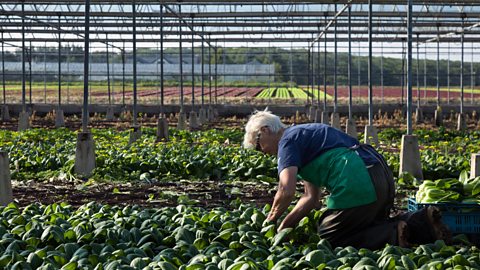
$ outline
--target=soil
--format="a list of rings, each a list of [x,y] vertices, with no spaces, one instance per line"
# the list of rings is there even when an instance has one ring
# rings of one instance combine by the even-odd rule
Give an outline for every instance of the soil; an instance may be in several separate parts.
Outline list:
[[[219,206],[230,207],[232,201],[254,204],[258,206],[262,206],[273,201],[274,187],[253,183],[229,184],[211,181],[194,181],[182,180],[177,182],[161,183],[130,183],[126,184],[104,183],[66,182],[57,180],[45,182],[31,181],[24,182],[12,181],[14,201],[21,207],[34,203],[47,204],[66,202],[73,206],[80,206],[92,201],[103,204],[118,205],[138,205],[148,207],[154,207],[175,206],[181,203],[210,208]]]

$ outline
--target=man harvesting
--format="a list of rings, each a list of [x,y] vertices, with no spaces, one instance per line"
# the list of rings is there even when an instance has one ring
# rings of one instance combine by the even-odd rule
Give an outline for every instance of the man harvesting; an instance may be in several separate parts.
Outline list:
[[[303,180],[304,193],[290,213],[281,221],[278,230],[294,226],[313,209],[320,205],[320,188],[325,188],[330,194],[326,202],[327,210],[323,213],[318,225],[318,231],[321,237],[327,239],[334,246],[349,246],[376,249],[384,247],[386,243],[407,247],[411,242],[420,243],[432,242],[437,239],[449,240],[449,230],[441,223],[439,210],[434,207],[426,208],[415,213],[390,219],[390,211],[393,206],[395,191],[392,173],[383,158],[372,146],[360,144],[358,140],[336,129],[324,124],[305,124],[288,127],[283,124],[279,117],[267,111],[260,111],[253,114],[246,125],[243,145],[247,148],[254,148],[265,153],[277,156],[279,181],[278,189],[274,199],[271,211],[267,217],[269,221],[276,222],[287,209],[295,196],[297,179]]]

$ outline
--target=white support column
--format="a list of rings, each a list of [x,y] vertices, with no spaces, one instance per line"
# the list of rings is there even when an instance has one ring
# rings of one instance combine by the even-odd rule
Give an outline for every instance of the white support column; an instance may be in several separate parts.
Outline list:
[[[189,127],[192,131],[192,129],[197,129],[199,126],[197,115],[197,113],[196,112],[192,110],[189,114]]]
[[[157,141],[168,141],[169,137],[168,126],[168,122],[164,115],[160,115],[157,125]]]
[[[416,108],[415,117],[415,121],[417,124],[423,122],[423,112],[421,108],[419,107]]]
[[[365,126],[364,141],[365,144],[375,145],[378,146],[379,144],[377,129],[375,126],[371,125],[372,126],[369,125]]]
[[[414,135],[403,135],[402,138],[400,158],[400,166],[399,175],[403,172],[407,172],[414,176],[417,180],[423,180],[422,164],[421,163],[418,142],[418,138]]]
[[[465,131],[466,129],[466,122],[465,115],[464,113],[460,113],[458,114],[457,123],[457,130],[460,131]]]
[[[439,106],[437,106],[437,110],[436,108],[434,117],[435,125],[437,126],[442,126],[443,124],[443,115],[442,108]]]
[[[309,121],[312,122],[315,120],[315,114],[316,108],[314,106],[310,106],[309,104],[307,111]]]
[[[30,128],[30,124],[29,113],[26,111],[21,111],[19,115],[18,126],[18,131],[22,131],[26,130]]]
[[[480,154],[476,153],[475,154],[471,154],[471,160],[470,164],[471,164],[470,178],[472,178],[480,176]]]
[[[141,138],[142,134],[140,126],[132,126],[132,127],[129,134],[129,144],[130,144],[136,141]]]
[[[206,123],[207,122],[207,118],[205,109],[203,108],[202,107],[199,111],[199,124],[202,125]]]
[[[7,105],[3,105],[2,108],[1,114],[2,113],[1,117],[3,121],[9,121],[10,119],[9,109]]]
[[[4,151],[0,151],[0,205],[4,206],[13,201],[13,195],[11,182],[10,173],[9,162],[8,153]]]
[[[76,150],[75,165],[75,173],[84,177],[89,177],[95,167],[95,147],[93,139],[93,136],[91,132],[80,132],[77,136]]]
[[[178,117],[177,130],[185,130],[186,128],[186,116],[184,112],[179,112]]]
[[[329,125],[330,123],[330,121],[328,113],[329,112],[323,111],[322,110],[321,121],[324,125],[325,124]]]
[[[55,114],[55,126],[56,128],[63,127],[65,126],[64,115],[63,110],[59,109],[58,109]]]
[[[315,111],[315,115],[314,120],[315,123],[321,123],[322,121],[322,110],[319,108],[318,107]]]
[[[352,137],[356,139],[358,139],[358,135],[355,120],[352,118],[348,119],[347,118],[346,125],[346,130],[345,132]]]
[[[108,106],[107,108],[106,115],[106,120],[109,121],[113,121],[114,119],[114,111],[112,106]]]
[[[341,130],[341,126],[339,113],[337,112],[333,112],[331,115],[331,126],[337,129]]]

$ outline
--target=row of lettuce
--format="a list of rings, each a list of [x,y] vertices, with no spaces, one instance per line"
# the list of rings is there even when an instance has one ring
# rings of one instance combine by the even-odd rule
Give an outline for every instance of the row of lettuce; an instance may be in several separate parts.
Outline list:
[[[250,179],[255,178],[267,181],[276,180],[276,159],[253,150],[248,150],[241,147],[242,131],[237,129],[213,130],[192,132],[171,130],[171,141],[155,143],[155,129],[144,128],[142,138],[129,146],[129,131],[118,131],[110,129],[93,129],[96,152],[96,167],[92,179],[109,181],[162,180],[172,178],[188,178],[221,180]],[[73,178],[75,155],[76,132],[65,129],[32,129],[24,132],[0,131],[0,149],[9,153],[12,178],[19,180],[36,179],[43,180],[51,178]],[[480,150],[480,132],[476,131],[467,133],[441,129],[437,130],[415,130],[419,140],[422,165],[425,179],[433,179],[458,177],[461,172],[470,168],[470,155]],[[379,148],[394,172],[399,171],[399,151],[401,137],[404,131],[396,129],[385,129],[378,134],[381,144]]]
[[[270,208],[269,204],[261,209],[248,205],[240,205],[233,209],[217,208],[209,210],[181,205],[156,209],[133,206],[120,207],[88,203],[76,209],[66,204],[39,205],[32,204],[22,209],[13,204],[0,208],[0,269],[7,269],[153,269],[183,270],[204,269],[212,270],[265,269],[452,269],[480,269],[480,254],[478,248],[465,246],[450,246],[441,241],[412,248],[403,248],[387,245],[380,250],[356,249],[352,247],[332,248],[328,241],[321,239],[314,230],[322,210],[313,211],[294,228],[289,228],[276,233],[275,225],[264,221]],[[456,243],[466,243],[460,237]]]

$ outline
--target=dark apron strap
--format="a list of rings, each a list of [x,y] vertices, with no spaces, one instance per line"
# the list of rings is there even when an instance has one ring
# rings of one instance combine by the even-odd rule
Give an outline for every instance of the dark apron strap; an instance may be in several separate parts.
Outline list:
[[[390,169],[383,156],[376,151],[371,145],[367,144],[358,144],[360,145],[355,145],[349,148],[356,151],[360,148],[365,151],[367,152],[377,160],[382,167],[387,177],[386,181],[390,182],[388,178],[392,178],[393,180],[393,175],[391,170]],[[394,184],[392,179],[392,183],[390,183],[389,193],[388,195],[393,203],[395,196],[395,189]],[[394,209],[394,205],[392,202],[391,208],[392,209]]]

